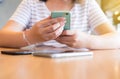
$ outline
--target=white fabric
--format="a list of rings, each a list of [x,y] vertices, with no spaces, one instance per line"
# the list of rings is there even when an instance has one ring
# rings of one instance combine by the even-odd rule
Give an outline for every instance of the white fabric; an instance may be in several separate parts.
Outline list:
[[[80,31],[87,32],[91,31],[93,29],[99,25],[105,22],[109,22],[108,21],[106,17],[100,8],[97,4],[95,0],[86,0],[84,4],[82,4],[76,3],[73,8],[72,8],[70,12],[71,14],[71,29],[76,29]],[[23,25],[27,28],[29,28],[35,24],[37,22],[46,18],[51,15],[51,13],[45,4],[46,3],[38,0],[23,0],[19,6],[16,11],[10,19],[11,20],[13,20]]]
[[[99,25],[105,22],[107,22],[107,20],[104,14],[99,7],[95,1],[96,0],[86,0],[85,4],[83,5],[79,5],[81,4],[76,3],[73,8],[72,8],[70,12],[71,14],[71,29],[79,29],[80,31],[89,32],[87,31],[91,28],[94,28]],[[14,20],[23,25],[27,27],[29,27],[33,26],[36,22],[48,17],[48,15],[49,17],[51,13],[48,9],[44,2],[37,0],[23,0],[19,6],[16,11],[10,19],[10,20]]]

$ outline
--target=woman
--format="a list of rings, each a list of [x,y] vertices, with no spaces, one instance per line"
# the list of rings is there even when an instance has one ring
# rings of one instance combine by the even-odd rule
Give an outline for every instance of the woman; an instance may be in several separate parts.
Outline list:
[[[7,23],[2,29],[0,32],[1,39],[0,40],[0,46],[9,47],[21,47],[29,45],[38,43],[41,44],[50,44],[55,45],[53,44],[57,43],[60,45],[64,45],[62,44],[72,47],[79,48],[83,47],[91,49],[111,49],[120,48],[120,38],[117,33],[115,29],[109,23],[106,18],[104,14],[99,7],[95,1],[96,0],[78,0],[80,1],[74,0],[23,0],[16,11]],[[63,26],[64,27],[66,21],[64,17],[61,17],[53,19],[50,16],[52,11],[70,11],[71,15],[71,30],[63,30]],[[91,35],[90,32],[93,31],[98,34],[95,35]]]

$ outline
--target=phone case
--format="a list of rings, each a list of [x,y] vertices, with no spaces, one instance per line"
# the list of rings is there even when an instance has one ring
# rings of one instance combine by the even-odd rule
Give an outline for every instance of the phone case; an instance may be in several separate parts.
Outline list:
[[[32,51],[28,50],[3,50],[5,51],[1,51],[1,54],[14,55],[27,55],[32,54]]]
[[[52,18],[63,17],[67,18],[66,19],[66,24],[65,22],[64,30],[70,30],[70,24],[71,22],[70,17],[71,17],[69,12],[66,12],[62,11],[64,12],[60,11],[54,11],[56,12],[52,12],[51,15]]]

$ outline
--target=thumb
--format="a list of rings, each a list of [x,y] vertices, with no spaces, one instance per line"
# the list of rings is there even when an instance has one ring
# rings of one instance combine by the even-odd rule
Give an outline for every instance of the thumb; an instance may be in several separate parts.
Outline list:
[[[74,35],[75,33],[75,31],[71,30],[64,30],[62,34],[63,35]]]

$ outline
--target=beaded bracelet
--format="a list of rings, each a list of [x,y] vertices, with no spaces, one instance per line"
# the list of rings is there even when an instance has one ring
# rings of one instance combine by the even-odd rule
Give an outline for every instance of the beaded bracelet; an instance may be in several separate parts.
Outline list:
[[[22,34],[23,34],[23,38],[28,45],[32,45],[31,44],[28,40],[25,32],[27,31],[23,31]]]

